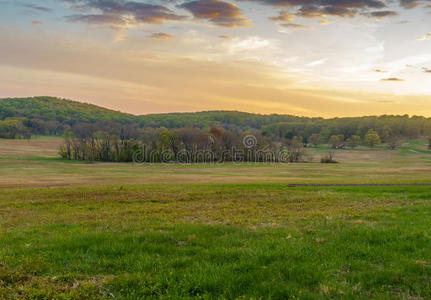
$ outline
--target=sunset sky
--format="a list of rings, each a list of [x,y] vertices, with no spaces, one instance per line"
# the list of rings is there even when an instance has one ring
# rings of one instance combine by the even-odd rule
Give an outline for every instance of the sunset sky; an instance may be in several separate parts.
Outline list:
[[[135,114],[213,110],[235,110],[263,113],[286,113],[298,115],[331,117],[385,114],[411,114],[431,116],[431,1],[399,0],[245,0],[238,1],[212,0],[125,0],[0,0],[0,98],[45,95],[62,97],[95,104]]]

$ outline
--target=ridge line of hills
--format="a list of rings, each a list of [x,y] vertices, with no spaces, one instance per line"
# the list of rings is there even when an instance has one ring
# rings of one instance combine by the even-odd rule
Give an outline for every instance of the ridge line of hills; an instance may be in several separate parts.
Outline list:
[[[314,134],[320,134],[326,141],[333,135],[342,135],[346,138],[355,135],[362,137],[371,129],[377,131],[379,135],[384,136],[388,135],[406,138],[431,137],[431,118],[403,115],[390,115],[334,118],[328,119],[275,114],[267,115],[257,114],[235,111],[208,111],[185,113],[171,113],[140,115],[134,115],[113,110],[90,104],[52,97],[41,97],[17,98],[6,98],[0,99],[0,125],[7,127],[4,131],[13,133],[13,128],[26,127],[34,134],[43,135],[59,135],[72,129],[81,124],[95,124],[98,129],[130,125],[137,128],[159,128],[164,127],[170,129],[188,127],[195,127],[202,130],[208,130],[213,126],[222,128],[229,131],[242,132],[249,131],[272,137],[276,139],[291,138],[295,136],[300,136],[306,139]]]

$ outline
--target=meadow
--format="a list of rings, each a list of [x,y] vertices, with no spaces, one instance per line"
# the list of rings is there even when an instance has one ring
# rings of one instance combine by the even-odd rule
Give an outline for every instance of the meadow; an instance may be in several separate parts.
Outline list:
[[[424,141],[407,141],[397,150],[359,148],[355,150],[337,150],[335,158],[340,164],[319,164],[319,159],[330,150],[324,146],[309,150],[314,159],[312,163],[294,164],[208,164],[188,165],[72,162],[58,158],[57,149],[61,139],[44,137],[30,140],[0,140],[0,299],[142,299],[151,298],[254,299],[322,299],[334,298],[353,299],[431,299],[431,236],[429,230],[431,223],[431,187],[287,187],[291,183],[431,183],[431,156]]]

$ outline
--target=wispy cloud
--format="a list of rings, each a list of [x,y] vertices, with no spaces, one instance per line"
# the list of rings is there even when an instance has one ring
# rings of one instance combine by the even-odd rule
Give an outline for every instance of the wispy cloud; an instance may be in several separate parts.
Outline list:
[[[385,82],[403,82],[406,80],[394,77],[390,77],[392,78],[385,78],[380,80],[380,81]]]
[[[431,39],[431,33],[428,33],[428,34],[418,37],[417,40],[422,41],[426,40]]]
[[[399,13],[395,11],[386,10],[384,11],[375,11],[366,13],[362,13],[362,15],[378,19],[387,18],[385,17],[390,17],[399,16]]]
[[[311,27],[305,25],[293,23],[283,23],[285,24],[281,24],[279,25],[285,28],[296,29],[311,29]]]
[[[151,37],[149,38],[162,40],[172,39],[174,36],[170,34],[166,33],[158,32],[156,33],[154,33],[148,37]]]
[[[31,4],[21,4],[22,7],[36,11],[41,12],[52,12],[52,9],[43,6]]]

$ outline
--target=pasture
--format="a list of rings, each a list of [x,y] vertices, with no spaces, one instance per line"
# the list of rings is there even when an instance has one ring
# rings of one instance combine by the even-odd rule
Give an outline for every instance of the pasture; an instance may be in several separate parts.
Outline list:
[[[325,299],[330,298],[431,299],[431,236],[429,230],[431,223],[431,187],[286,187],[290,183],[431,183],[431,155],[423,141],[406,142],[397,150],[359,148],[355,150],[338,150],[335,158],[340,164],[319,164],[320,157],[329,150],[324,147],[310,150],[315,162],[302,164],[278,164],[138,165],[122,163],[91,163],[66,161],[58,158],[57,149],[60,140],[55,138],[41,138],[32,140],[0,140],[0,299],[99,299],[190,298],[215,299]]]

